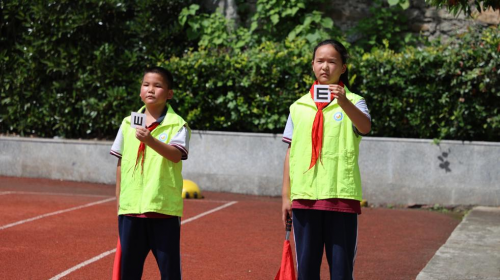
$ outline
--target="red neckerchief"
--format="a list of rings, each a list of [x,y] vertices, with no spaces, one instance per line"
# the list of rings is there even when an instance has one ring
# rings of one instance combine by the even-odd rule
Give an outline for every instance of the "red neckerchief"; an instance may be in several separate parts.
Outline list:
[[[142,154],[141,167],[141,174],[143,174],[144,162],[146,154],[146,147],[145,143],[141,142],[139,146],[138,152],[136,160],[135,168],[137,168],[137,165]],[[148,127],[147,128],[150,132],[154,130],[160,123],[158,122],[154,122]]]
[[[312,152],[311,161],[308,171],[316,164],[319,157],[321,162],[321,156],[323,136],[323,109],[330,104],[325,102],[318,103],[320,102],[315,102],[318,110],[315,117],[312,129]],[[313,83],[310,89],[311,98],[315,99],[314,98],[314,86],[319,84],[317,80]],[[344,87],[343,81],[339,81],[338,85]],[[332,95],[332,102],[334,98]]]

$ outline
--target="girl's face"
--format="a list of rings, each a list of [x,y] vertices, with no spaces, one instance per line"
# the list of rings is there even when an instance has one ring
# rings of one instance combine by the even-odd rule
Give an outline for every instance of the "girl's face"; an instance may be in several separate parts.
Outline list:
[[[318,47],[316,51],[314,60],[312,61],[312,65],[313,71],[319,84],[338,84],[340,77],[346,70],[346,65],[342,61],[341,56],[333,46],[329,44]]]
[[[140,92],[140,96],[143,102],[147,105],[164,105],[169,98],[170,100],[173,96],[173,90],[169,89],[167,83],[163,77],[159,74],[155,73],[146,73],[143,79]]]

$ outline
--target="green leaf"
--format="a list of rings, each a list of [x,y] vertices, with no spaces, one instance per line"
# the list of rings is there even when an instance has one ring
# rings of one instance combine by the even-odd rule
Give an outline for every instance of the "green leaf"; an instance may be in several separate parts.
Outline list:
[[[389,5],[393,6],[399,4],[400,0],[388,0],[386,1],[390,4]]]
[[[322,27],[325,28],[329,29],[333,28],[334,24],[333,20],[331,18],[327,17],[326,17],[322,19],[321,22]]]
[[[257,29],[258,25],[259,24],[255,21],[253,21],[250,28],[250,32],[252,32]]]
[[[408,0],[400,0],[400,6],[403,7],[401,8],[405,10],[409,8],[410,6],[410,1]]]
[[[279,22],[280,18],[279,15],[275,14],[273,16],[272,14],[270,18],[274,25],[275,25]]]
[[[321,37],[317,32],[316,33],[310,34],[307,35],[306,38],[310,43],[316,43]]]

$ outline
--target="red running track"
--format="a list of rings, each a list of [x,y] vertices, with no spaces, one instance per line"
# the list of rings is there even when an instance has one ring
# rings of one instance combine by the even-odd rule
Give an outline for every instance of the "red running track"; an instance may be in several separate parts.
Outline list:
[[[0,177],[0,279],[110,279],[117,237],[116,202],[113,198],[115,186],[42,179]],[[205,200],[186,200],[181,236],[183,279],[273,279],[279,267],[284,236],[284,231],[280,218],[281,198],[263,197],[222,193],[204,192]],[[359,240],[355,271],[355,279],[414,279],[449,236],[460,221],[448,215],[423,210],[363,208],[363,214],[359,216]],[[143,279],[159,279],[159,274],[151,253],[146,262]],[[322,268],[322,279],[328,279],[327,263],[325,258]]]

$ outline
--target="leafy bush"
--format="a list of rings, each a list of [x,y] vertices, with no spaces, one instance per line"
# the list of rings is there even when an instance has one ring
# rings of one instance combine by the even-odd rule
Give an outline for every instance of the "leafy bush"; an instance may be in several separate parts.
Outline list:
[[[250,20],[248,26],[236,27],[234,23],[226,19],[219,13],[200,13],[200,6],[195,4],[183,9],[179,17],[180,24],[187,27],[188,36],[192,39],[199,39],[197,51],[191,51],[180,58],[176,57],[164,62],[163,66],[170,69],[179,79],[179,88],[175,103],[178,109],[192,127],[199,129],[244,131],[281,132],[288,113],[288,106],[296,99],[307,92],[314,78],[310,74],[312,53],[310,46],[328,37],[341,37],[340,31],[334,28],[333,21],[321,12],[314,10],[322,0],[295,0],[291,1],[275,0],[259,0],[256,4],[256,12]]]
[[[217,53],[210,50],[201,49],[196,52],[189,52],[181,58],[176,57],[164,62],[164,66],[168,68],[175,74],[179,90],[175,91],[174,106],[186,119],[190,126],[197,129],[266,132],[280,132],[284,126],[288,112],[288,107],[296,99],[307,92],[313,81],[313,76],[305,74],[311,69],[312,54],[306,48],[305,40],[280,44],[269,42],[243,52],[234,51]]]
[[[410,31],[407,18],[403,11],[409,6],[409,1],[399,0],[389,0],[389,4],[385,1],[379,0],[375,0],[370,9],[371,16],[363,19],[358,22],[357,26],[350,31],[351,35],[360,36],[360,38],[353,43],[358,47],[360,47],[366,51],[369,51],[373,48],[383,46],[384,41],[388,41],[388,47],[393,50],[399,51],[410,45],[415,45],[417,41],[415,37]],[[400,1],[405,3],[399,4]]]
[[[268,41],[279,42],[299,36],[306,38],[311,43],[317,42],[326,35],[325,32],[332,34],[335,30],[331,18],[323,16],[328,6],[324,4],[326,0],[257,0],[256,11],[252,18],[250,29],[258,40],[262,42]],[[336,35],[341,35],[337,32]]]
[[[366,98],[373,118],[372,135],[390,137],[500,141],[500,106],[499,55],[500,33],[498,28],[489,28],[482,31],[472,30],[447,44],[436,43],[423,48],[410,47],[399,53],[388,48],[376,49],[369,53],[364,53],[358,49],[351,49],[350,72],[354,85],[353,90]],[[202,49],[164,62],[177,76],[179,86],[176,97],[176,107],[192,126],[196,129],[271,132],[282,132],[288,112],[288,106],[307,91],[313,80],[310,63],[312,54],[312,47],[305,40],[278,44],[269,42],[243,52],[216,52]]]
[[[353,62],[353,71],[357,77],[355,82],[359,93],[367,99],[373,119],[372,134],[377,136],[469,140],[500,141],[500,30],[496,26],[482,31],[474,30],[459,36],[455,41],[445,44],[438,42],[422,49],[409,47],[399,54],[389,49],[377,49],[356,58]]]
[[[132,1],[106,0],[60,1],[49,5],[41,1],[1,1],[0,28],[0,133],[73,138],[113,138],[122,118],[141,105],[138,92],[142,69],[149,65],[162,65],[172,70],[178,86],[175,91],[174,107],[190,124],[193,129],[282,133],[291,103],[307,92],[313,80],[311,68],[312,48],[323,37],[340,37],[321,13],[299,8],[293,16],[299,23],[280,30],[278,40],[272,40],[272,11],[262,10],[257,19],[269,17],[270,21],[257,21],[258,27],[229,28],[227,20],[217,15],[205,15],[188,1]],[[408,46],[397,52],[390,49],[390,41],[385,38],[385,47],[374,48],[368,53],[349,45],[351,56],[349,64],[353,90],[366,98],[373,116],[373,136],[499,141],[500,137],[500,30],[495,27],[482,30],[472,30],[448,44],[435,43],[421,48]],[[293,3],[306,3],[306,0],[298,0]]]
[[[185,37],[177,18],[183,7],[189,5],[190,1],[164,1],[140,0],[130,1],[108,0],[61,1],[51,2],[18,0],[20,1],[1,1],[0,44],[0,98],[0,133],[14,133],[22,135],[35,135],[45,137],[60,136],[70,138],[80,138],[109,137],[115,133],[123,116],[140,105],[138,94],[141,72],[144,67],[175,54],[181,54],[190,43]]]
[[[305,39],[314,44],[327,37],[342,37],[340,31],[334,27],[333,21],[322,12],[314,10],[323,0],[294,0],[290,1],[278,0],[258,0],[256,4],[256,10],[247,26],[238,26],[233,22],[227,19],[219,12],[211,13],[203,12],[197,4],[184,8],[179,16],[179,20],[182,26],[186,26],[188,37],[192,39],[198,39],[198,46],[207,49],[213,48],[237,51],[257,47],[264,42],[282,42],[286,40]]]

